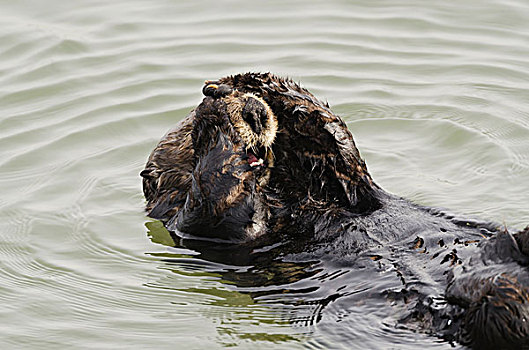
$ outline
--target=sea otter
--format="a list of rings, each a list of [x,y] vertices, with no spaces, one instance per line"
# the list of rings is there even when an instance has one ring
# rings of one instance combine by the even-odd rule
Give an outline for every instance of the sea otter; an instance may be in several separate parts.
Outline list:
[[[369,256],[375,264],[397,266],[404,285],[416,294],[408,321],[419,323],[424,329],[478,349],[529,348],[529,275],[525,267],[529,264],[529,228],[513,235],[496,224],[458,217],[437,209],[421,206],[386,192],[374,182],[344,122],[330,110],[329,106],[292,81],[269,74],[246,73],[206,82],[203,89],[204,99],[191,113],[163,138],[151,154],[145,168],[141,173],[148,215],[163,222],[168,230],[218,241],[249,242],[272,236],[282,239],[294,239],[306,243],[291,246],[291,254],[304,254],[345,264],[359,256]],[[442,308],[431,306],[431,295],[439,296],[448,303]]]

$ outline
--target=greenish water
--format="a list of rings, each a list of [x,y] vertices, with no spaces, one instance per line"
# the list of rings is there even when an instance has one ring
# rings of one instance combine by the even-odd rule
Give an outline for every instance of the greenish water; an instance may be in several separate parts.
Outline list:
[[[125,348],[210,349],[226,347],[265,348],[452,349],[451,345],[432,337],[396,328],[394,315],[377,314],[377,305],[330,303],[321,322],[295,322],[300,313],[314,313],[309,306],[313,293],[298,294],[299,304],[282,302],[278,297],[256,298],[230,274],[244,273],[244,268],[201,256],[192,248],[177,247],[167,233],[144,215],[139,173],[158,139],[201,100],[202,81],[244,71],[268,71],[293,77],[321,98],[328,100],[335,112],[345,118],[376,181],[387,190],[422,203],[501,222],[518,230],[529,222],[529,4],[523,0],[464,0],[455,2],[393,1],[269,1],[261,3],[242,1],[1,1],[0,6],[0,293],[0,344],[3,349]],[[300,266],[281,266],[280,271],[309,271]],[[360,273],[354,282],[363,290]],[[330,292],[322,287],[318,299]]]

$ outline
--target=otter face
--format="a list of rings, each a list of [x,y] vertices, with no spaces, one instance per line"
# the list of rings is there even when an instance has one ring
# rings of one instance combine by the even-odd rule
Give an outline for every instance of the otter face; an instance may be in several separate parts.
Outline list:
[[[270,211],[266,204],[265,187],[269,182],[273,160],[272,147],[277,131],[277,119],[265,102],[257,96],[232,90],[215,84],[209,84],[203,90],[206,97],[195,110],[191,134],[195,164],[191,176],[191,183],[185,203],[179,213],[169,221],[167,227],[198,236],[226,239],[246,240],[258,237],[266,232]]]
[[[278,125],[276,117],[264,100],[250,93],[242,94],[238,92],[234,92],[223,99],[226,103],[230,120],[245,144],[248,157],[248,161],[251,167],[273,167],[273,154],[271,148],[276,136]]]
[[[205,96],[209,96],[221,100],[225,103],[228,115],[231,123],[244,143],[250,166],[266,168],[273,167],[273,163],[274,157],[271,148],[277,134],[278,124],[277,118],[268,105],[263,99],[251,93],[243,93],[238,91],[234,91],[230,86],[212,81],[206,81],[202,91]],[[266,172],[269,177],[269,170]]]

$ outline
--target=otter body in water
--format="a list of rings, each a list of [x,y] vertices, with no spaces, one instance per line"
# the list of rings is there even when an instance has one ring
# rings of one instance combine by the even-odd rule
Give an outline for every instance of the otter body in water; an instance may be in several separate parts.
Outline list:
[[[405,288],[416,293],[409,319],[417,322],[434,333],[477,348],[520,348],[529,344],[529,276],[525,267],[529,262],[529,228],[514,235],[499,229],[499,225],[460,218],[435,209],[421,206],[387,193],[374,183],[345,123],[312,94],[291,81],[268,74],[246,73],[206,83],[203,90],[205,97],[201,104],[164,137],[152,153],[142,174],[148,215],[162,221],[169,230],[218,240],[246,242],[269,237],[296,241],[287,253],[346,263],[359,256],[366,256],[379,265],[390,264],[397,267]],[[444,296],[448,306],[441,309],[430,305],[428,300],[432,296]]]

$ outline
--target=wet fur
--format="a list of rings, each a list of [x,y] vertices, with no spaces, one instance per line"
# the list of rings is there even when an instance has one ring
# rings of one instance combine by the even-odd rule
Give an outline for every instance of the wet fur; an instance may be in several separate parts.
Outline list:
[[[528,345],[529,279],[527,268],[529,261],[529,228],[514,235],[500,229],[500,225],[461,218],[436,209],[420,206],[386,192],[374,183],[345,123],[312,94],[290,80],[268,74],[249,73],[222,78],[215,82],[219,86],[172,132],[164,138],[152,153],[142,174],[149,216],[163,220],[169,229],[201,235],[228,239],[251,240],[264,234],[275,235],[294,242],[286,252],[294,262],[297,257],[323,259],[346,265],[361,256],[373,260],[373,268],[383,270],[390,266],[398,272],[402,283],[402,292],[390,292],[387,297],[406,305],[410,313],[400,322],[418,325],[422,330],[480,349],[518,349]],[[238,117],[247,97],[259,99],[277,120],[275,136],[254,135]],[[275,157],[273,165],[261,173],[249,168],[244,156],[246,145],[259,142],[271,148]],[[445,295],[448,303],[443,309],[431,304],[431,295]]]

